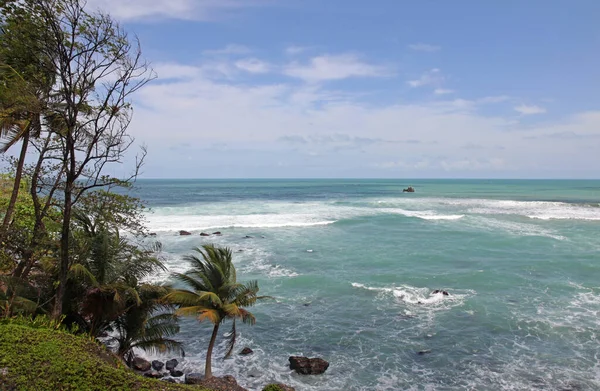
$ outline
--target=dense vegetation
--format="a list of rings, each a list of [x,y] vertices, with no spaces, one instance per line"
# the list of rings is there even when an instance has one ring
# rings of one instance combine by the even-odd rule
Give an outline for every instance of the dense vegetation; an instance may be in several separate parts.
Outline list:
[[[38,328],[21,322],[0,323],[0,376],[0,390],[35,391],[76,390],[94,391],[117,390],[162,390],[166,391],[185,390],[193,390],[202,391],[202,388],[167,383],[163,381],[144,378],[133,373],[111,354],[88,338],[81,336],[75,336],[69,333],[44,326]]]
[[[191,315],[210,320],[215,326],[208,352],[206,376],[211,377],[211,353],[219,325],[229,318],[234,320],[231,335],[231,350],[235,341],[235,318],[253,324],[254,316],[243,308],[255,304],[259,287],[254,283],[244,285],[237,282],[230,251],[207,246],[201,252],[202,260],[192,256],[192,272],[175,276],[193,290],[189,291],[146,283],[147,277],[165,268],[160,258],[160,244],[151,242],[144,224],[144,204],[127,194],[141,167],[146,151],[142,149],[128,178],[118,178],[105,174],[109,166],[119,164],[133,144],[133,138],[126,132],[132,116],[131,94],[156,76],[142,59],[139,42],[130,39],[125,31],[106,14],[86,11],[83,0],[0,0],[0,152],[14,151],[14,157],[7,153],[0,184],[0,318],[46,316],[90,340],[108,336],[117,358],[130,364],[137,350],[183,353],[181,343],[174,338],[179,331],[178,315]],[[10,379],[19,390],[24,376],[39,378],[39,389],[50,389],[52,384],[62,384],[57,389],[98,389],[72,383],[83,373],[98,373],[91,367],[83,369],[75,356],[86,341],[63,333],[52,336],[44,329],[28,335],[23,326],[3,326],[0,343],[18,349],[25,344],[30,345],[29,359],[17,364],[9,349],[3,353],[2,362],[11,374]],[[36,360],[49,361],[45,367],[36,366],[37,374],[25,369],[39,353]],[[144,389],[142,380],[123,380],[132,389]],[[64,342],[75,343],[71,352]]]

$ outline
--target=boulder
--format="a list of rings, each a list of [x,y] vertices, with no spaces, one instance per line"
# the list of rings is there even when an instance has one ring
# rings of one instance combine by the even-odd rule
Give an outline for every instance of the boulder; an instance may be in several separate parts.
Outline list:
[[[213,235],[221,235],[221,232],[219,231],[215,231],[217,232],[213,232]]]
[[[185,384],[201,384],[202,380],[204,379],[204,375],[200,373],[187,373],[185,377]]]
[[[158,360],[153,360],[151,364],[153,369],[157,371],[161,371],[164,366],[164,363]]]
[[[432,352],[430,351],[432,350],[426,349],[428,350],[422,350],[418,352],[418,355],[424,355]]]
[[[262,390],[263,391],[294,391],[296,390],[292,387],[281,383],[273,383],[265,386]]]
[[[241,355],[248,355],[253,353],[253,350],[248,347],[244,347],[240,352]]]
[[[205,236],[210,236],[210,234],[203,232],[199,234],[201,235],[199,236],[202,236],[207,237]]]
[[[132,368],[136,370],[145,372],[151,369],[151,363],[148,361],[140,357],[135,357],[133,360],[132,364]]]
[[[311,358],[299,356],[290,356],[289,359],[290,365],[290,369],[295,370],[299,374],[307,375],[308,374],[321,374],[325,372],[329,367],[329,363],[323,359],[319,358]]]
[[[248,235],[247,235],[243,237],[245,238],[244,239],[254,238],[252,236]]]
[[[170,371],[170,375],[173,377],[180,377],[184,375],[184,373],[182,371],[174,369],[173,369],[171,370]]]
[[[155,370],[150,370],[152,371],[145,372],[144,375],[146,377],[158,379],[163,377],[163,375],[162,373]]]
[[[165,369],[168,371],[170,371],[174,369],[178,364],[179,363],[177,359],[170,359],[172,360],[168,360],[166,363]]]
[[[157,233],[151,232],[153,233],[149,233],[149,236],[157,236]]]
[[[444,295],[445,296],[449,296],[449,293],[447,291],[441,290],[437,290],[437,289],[433,291],[432,294],[436,294],[440,293]]]
[[[183,230],[180,230],[179,233],[180,236],[187,236],[191,235],[191,233],[187,231]]]
[[[409,188],[403,189],[403,192],[415,192],[415,189],[411,186],[407,187]]]

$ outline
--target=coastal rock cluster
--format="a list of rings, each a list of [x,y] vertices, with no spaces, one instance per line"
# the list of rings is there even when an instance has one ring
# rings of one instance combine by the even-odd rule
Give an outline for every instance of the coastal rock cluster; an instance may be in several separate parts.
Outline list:
[[[178,360],[174,359],[169,360],[164,363],[158,360],[154,360],[150,362],[140,357],[134,357],[132,364],[132,368],[142,374],[143,376],[158,379],[162,378],[163,380],[175,382],[177,381],[173,378],[178,378],[184,375],[182,371],[174,369],[179,364]],[[162,371],[164,367],[165,371]]]
[[[290,365],[290,369],[295,370],[297,374],[310,375],[315,375],[324,373],[329,367],[329,363],[321,358],[311,358],[300,356],[290,356],[289,359]]]

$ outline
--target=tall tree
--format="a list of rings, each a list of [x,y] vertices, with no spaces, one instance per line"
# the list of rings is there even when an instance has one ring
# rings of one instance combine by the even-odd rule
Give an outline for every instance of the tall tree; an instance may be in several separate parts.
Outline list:
[[[82,195],[88,190],[127,182],[135,178],[142,163],[145,151],[138,157],[131,176],[120,180],[106,175],[105,168],[109,163],[120,163],[134,139],[126,132],[132,116],[131,95],[155,76],[143,59],[137,38],[131,41],[124,30],[109,16],[100,12],[90,13],[84,9],[85,2],[81,0],[24,0],[17,4],[40,16],[49,32],[50,39],[42,45],[57,75],[51,94],[53,101],[50,110],[51,114],[46,116],[49,130],[54,133],[60,144],[60,158],[64,165],[64,181],[61,185],[62,191],[62,227],[60,237],[60,256],[57,292],[52,316],[56,318],[61,316],[70,264],[71,221],[74,206]]]
[[[22,7],[17,6],[16,1],[0,1],[0,10],[4,16],[0,24],[0,138],[3,142],[0,146],[0,152],[4,153],[15,144],[21,143],[21,149],[17,162],[11,199],[5,211],[0,231],[0,243],[4,239],[12,219],[23,173],[24,164],[30,137],[39,137],[41,130],[41,115],[47,105],[55,74],[48,53],[42,50],[42,43],[52,41],[38,13],[28,12]]]
[[[245,323],[253,325],[256,321],[254,315],[243,307],[253,306],[258,299],[266,298],[262,296],[257,296],[259,289],[257,282],[253,281],[246,284],[238,283],[235,268],[232,262],[232,251],[227,248],[219,248],[212,245],[205,245],[201,248],[194,249],[199,256],[195,255],[186,256],[185,259],[190,263],[191,269],[185,273],[174,273],[173,277],[191,288],[175,290],[165,297],[169,301],[180,306],[176,313],[185,316],[195,316],[201,322],[208,319],[213,325],[213,329],[207,352],[205,367],[205,378],[212,378],[212,353],[220,325],[230,318],[233,322],[231,331],[228,336],[229,340],[228,347],[225,357],[229,356],[233,350],[236,338],[236,319],[240,319]]]

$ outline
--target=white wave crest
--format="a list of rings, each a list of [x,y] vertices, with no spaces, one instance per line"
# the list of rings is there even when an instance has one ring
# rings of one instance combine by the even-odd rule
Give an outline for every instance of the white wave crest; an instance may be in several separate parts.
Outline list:
[[[350,283],[353,287],[377,292],[383,295],[390,295],[398,301],[400,301],[406,304],[422,306],[430,306],[434,307],[451,303],[453,306],[462,304],[465,298],[472,294],[472,291],[462,292],[451,291],[448,296],[447,296],[440,292],[436,293],[431,288],[420,288],[406,285],[402,285],[397,287],[372,287],[359,283]]]

